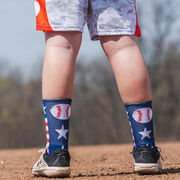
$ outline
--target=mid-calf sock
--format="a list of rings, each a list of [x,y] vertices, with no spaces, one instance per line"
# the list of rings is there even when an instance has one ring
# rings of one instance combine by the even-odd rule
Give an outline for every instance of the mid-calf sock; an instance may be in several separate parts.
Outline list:
[[[138,149],[138,147],[144,145],[148,145],[154,148],[155,146],[153,128],[153,122],[152,105],[152,101],[147,101],[149,102],[135,103],[129,104],[125,104],[125,106],[127,113],[131,129],[134,143],[135,148]]]
[[[68,145],[69,129],[69,121],[71,110],[71,99],[66,98],[64,99],[58,99],[42,100],[43,104],[45,120],[46,131],[47,143],[46,148],[49,155],[52,154],[53,151],[57,149],[68,149]]]

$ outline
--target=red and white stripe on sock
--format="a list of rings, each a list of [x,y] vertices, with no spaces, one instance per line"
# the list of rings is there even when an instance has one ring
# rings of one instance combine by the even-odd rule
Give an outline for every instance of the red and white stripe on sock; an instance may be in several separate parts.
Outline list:
[[[129,122],[131,131],[133,140],[134,146],[135,148],[135,141],[133,131],[132,126],[130,120]]]
[[[49,131],[47,118],[45,118],[45,124],[46,132],[47,144],[46,145],[47,153],[49,153]]]

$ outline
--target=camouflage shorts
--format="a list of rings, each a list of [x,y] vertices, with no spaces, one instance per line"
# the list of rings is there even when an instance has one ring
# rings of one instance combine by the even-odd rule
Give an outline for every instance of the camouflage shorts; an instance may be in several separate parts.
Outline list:
[[[48,31],[83,31],[83,28],[86,22],[89,29],[90,35],[92,40],[97,40],[98,36],[107,35],[135,35],[140,36],[140,30],[138,24],[136,10],[136,5],[135,0],[34,0],[36,15],[36,22],[37,22],[36,26],[37,30]]]

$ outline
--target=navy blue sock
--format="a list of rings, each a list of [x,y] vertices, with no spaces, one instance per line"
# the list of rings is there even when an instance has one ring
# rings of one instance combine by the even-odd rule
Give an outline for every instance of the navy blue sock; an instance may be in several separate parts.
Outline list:
[[[73,100],[69,99],[65,98],[66,99],[58,99],[42,100],[44,109],[45,121],[46,129],[47,143],[46,148],[49,155],[52,154],[53,151],[57,149],[68,149],[68,145],[69,129],[69,121],[71,110],[71,101]]]
[[[149,102],[135,103],[129,104],[125,104],[125,106],[129,120],[130,125],[132,133],[134,144],[135,148],[138,149],[138,147],[144,145],[148,145],[154,148],[155,146],[153,130],[153,124],[152,105],[152,101],[147,101]]]

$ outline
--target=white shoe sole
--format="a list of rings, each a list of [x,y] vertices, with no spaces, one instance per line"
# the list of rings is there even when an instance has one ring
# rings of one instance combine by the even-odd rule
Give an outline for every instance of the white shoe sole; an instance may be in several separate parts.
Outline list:
[[[35,176],[40,176],[55,177],[66,177],[70,175],[71,171],[70,167],[47,167],[45,168],[40,168],[42,169],[36,168],[38,169],[34,168],[32,170],[32,174]]]
[[[147,163],[134,163],[134,171],[140,174],[151,173],[157,173],[161,171],[162,169],[162,165],[160,161],[160,160],[156,163],[151,163],[153,164]]]

